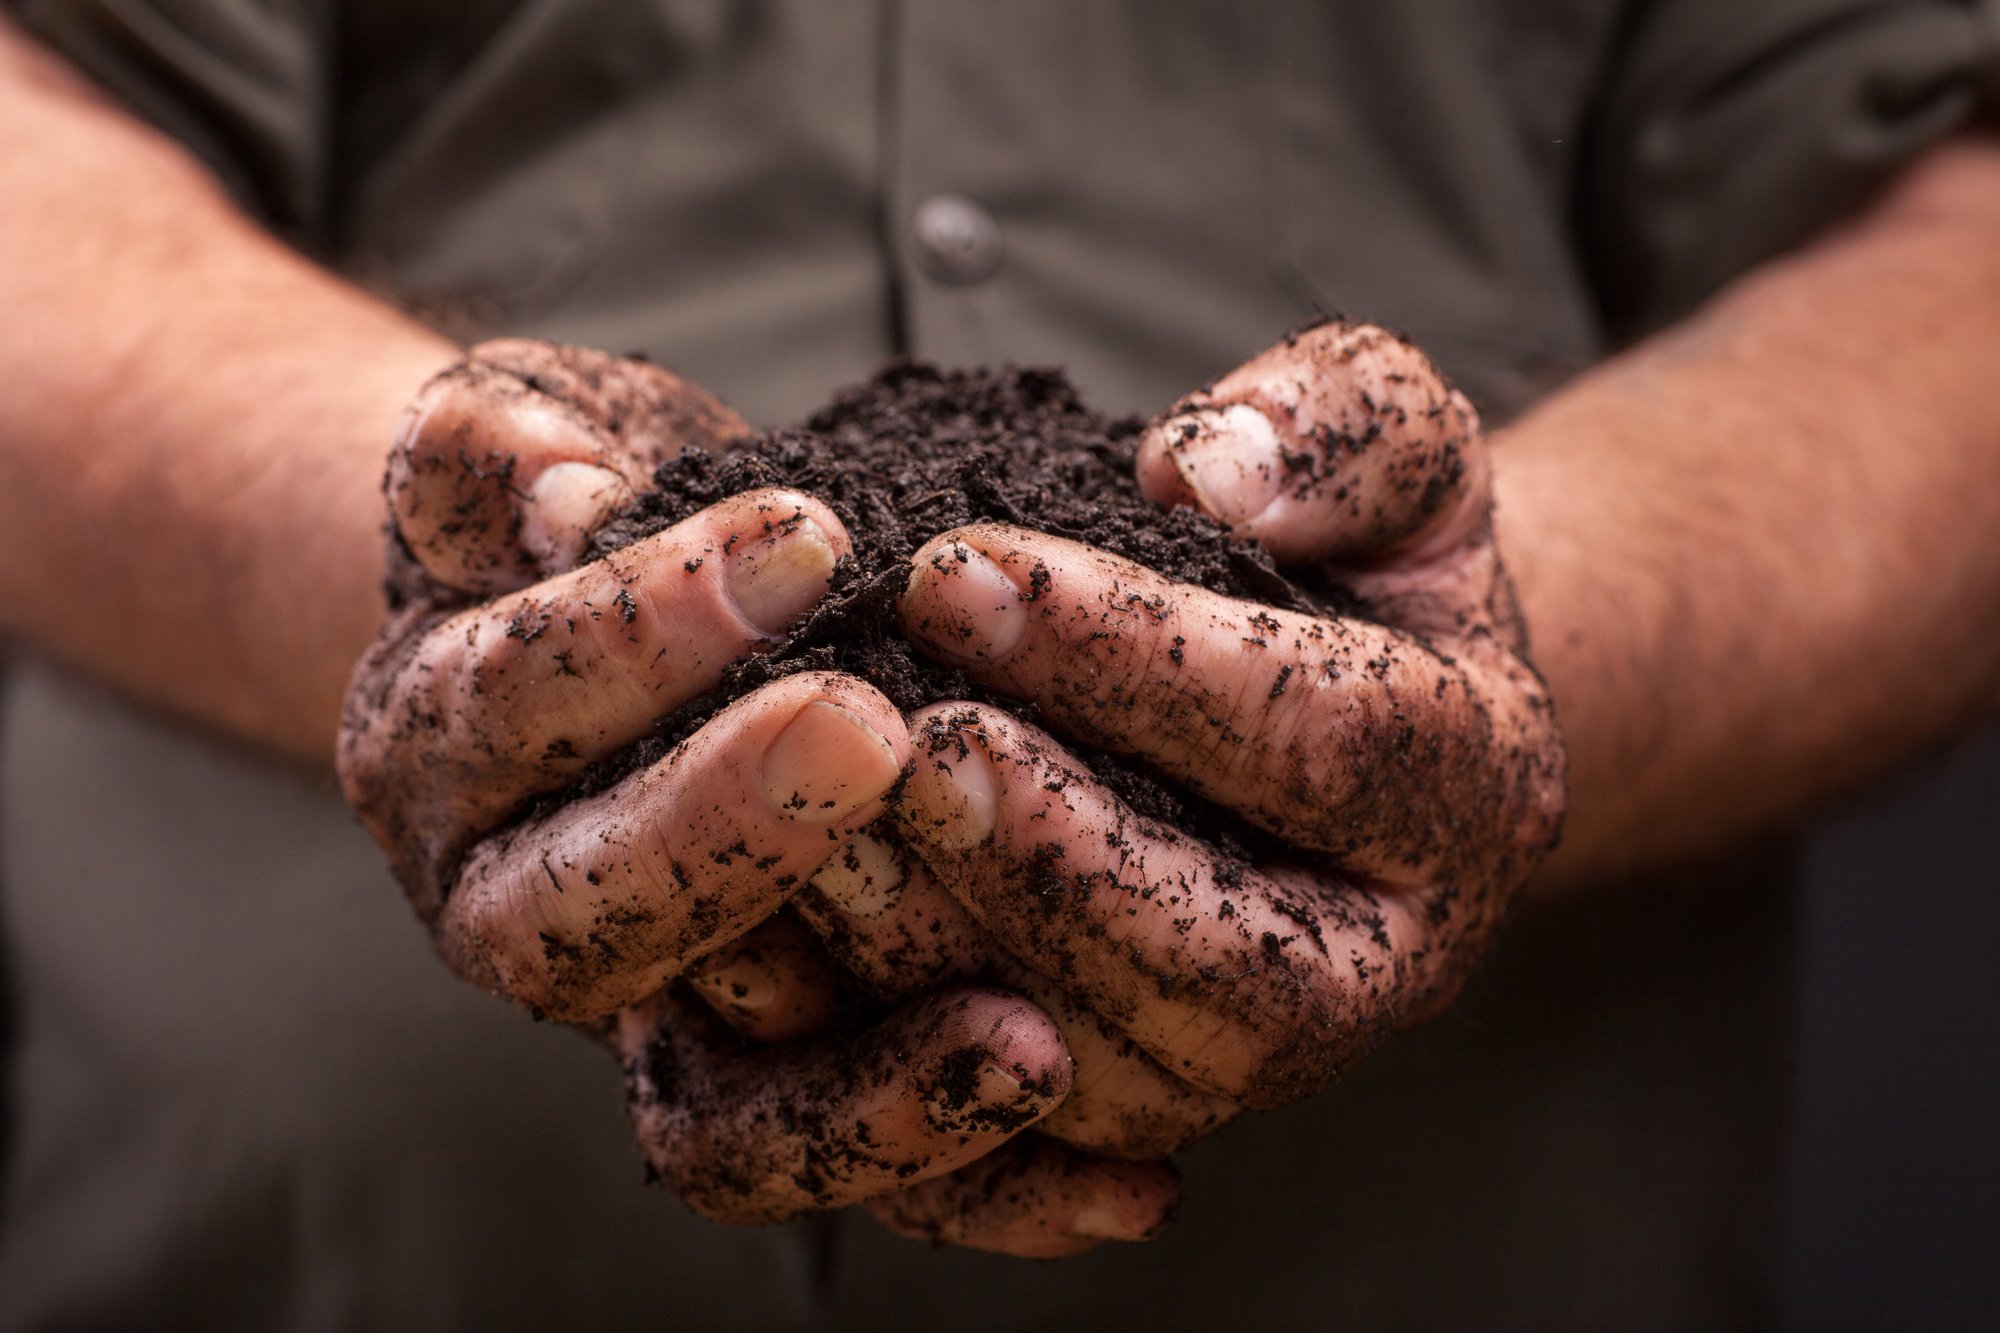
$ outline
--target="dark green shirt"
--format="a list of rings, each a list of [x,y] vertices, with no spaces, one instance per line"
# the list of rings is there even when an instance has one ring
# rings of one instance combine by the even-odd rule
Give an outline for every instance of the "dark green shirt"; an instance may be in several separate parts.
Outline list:
[[[792,418],[898,350],[949,362],[1059,362],[1107,409],[1153,410],[1319,310],[1342,310],[1407,329],[1499,420],[1848,211],[1898,165],[1969,115],[1994,60],[1987,10],[1944,0],[1398,0],[1394,2],[690,0],[14,1],[35,30],[209,162],[248,206],[303,248],[457,333],[523,332],[650,354],[770,423]],[[789,1328],[1725,1327],[1769,1320],[1784,1086],[1787,912],[1782,855],[1522,913],[1461,1006],[1309,1104],[1246,1120],[1186,1155],[1187,1210],[1164,1240],[1043,1267],[890,1241],[860,1219],[752,1231],[711,1228],[640,1184],[612,1070],[599,1053],[450,979],[331,787],[76,686],[29,659],[0,694],[0,889],[17,1013],[0,1226],[0,1322],[9,1327],[136,1325]],[[942,195],[967,198],[994,224],[990,272],[956,281],[913,218]]]

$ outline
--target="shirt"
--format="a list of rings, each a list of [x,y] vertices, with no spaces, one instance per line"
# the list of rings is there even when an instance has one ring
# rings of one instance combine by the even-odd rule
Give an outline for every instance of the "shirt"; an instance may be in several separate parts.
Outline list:
[[[516,332],[650,354],[769,425],[796,417],[899,350],[942,361],[1063,364],[1103,409],[1153,411],[1319,311],[1343,310],[1408,331],[1497,422],[1854,208],[1899,165],[1971,114],[1994,61],[1988,9],[1944,0],[1766,0],[1753,8],[1677,0],[1401,0],[1397,3],[981,0],[356,0],[14,0],[30,27],[209,164],[245,206],[303,249],[464,337]],[[463,986],[443,970],[331,783],[122,703],[27,656],[13,667],[0,714],[0,889],[15,1013],[0,1220],[0,1321],[8,1327],[136,1325],[799,1328],[1725,1327],[1769,1322],[1785,1080],[1788,912],[1785,850],[1521,911],[1458,1006],[1308,1103],[1242,1121],[1185,1154],[1187,1208],[1162,1240],[1041,1266],[892,1240],[858,1217],[752,1230],[714,1228],[640,1183],[614,1071],[598,1050]],[[912,218],[939,195],[968,198],[994,222],[999,262],[975,282],[934,277]]]

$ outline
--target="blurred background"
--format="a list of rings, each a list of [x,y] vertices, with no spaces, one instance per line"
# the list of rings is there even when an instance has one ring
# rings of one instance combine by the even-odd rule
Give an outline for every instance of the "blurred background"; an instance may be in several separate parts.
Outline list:
[[[1934,760],[1832,820],[1814,841],[1801,915],[1801,1022],[1787,1208],[1785,1306],[1787,1327],[1795,1330],[2000,1329],[2000,964],[2000,727],[1961,749]]]
[[[1784,1325],[1789,1330],[1993,1330],[2000,1323],[2000,964],[2000,726],[1934,760],[1832,818],[1814,840],[1801,910],[1800,1019],[1786,1211]],[[8,1015],[7,990],[0,986],[0,1026]]]

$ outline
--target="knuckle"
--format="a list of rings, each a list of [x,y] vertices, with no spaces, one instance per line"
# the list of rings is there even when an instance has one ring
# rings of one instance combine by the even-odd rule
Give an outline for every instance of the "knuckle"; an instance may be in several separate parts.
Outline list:
[[[1178,675],[1179,658],[1186,641],[1179,602],[1162,588],[1112,581],[1101,586],[1096,597],[1098,614],[1077,628],[1063,654],[1086,666],[1091,676],[1091,688],[1079,697],[1104,713],[1152,712],[1160,701],[1155,695],[1161,682]],[[1167,720],[1148,718],[1156,727]]]
[[[632,1118],[646,1163],[649,1182],[666,1190],[707,1221],[724,1225],[759,1225],[787,1221],[818,1209],[813,1198],[784,1195],[771,1187],[762,1153],[731,1141],[725,1133],[704,1127],[683,1105],[662,1105],[656,1096],[648,1098],[642,1093],[633,1101]]]
[[[491,387],[491,373],[464,365],[448,370],[425,386],[410,409],[391,451],[391,491],[404,505],[415,508],[430,502],[433,512],[427,515],[442,526],[473,494],[503,491],[519,461],[516,449],[493,429],[493,414],[501,408]]]
[[[471,361],[485,363],[515,371],[532,368],[552,368],[564,362],[609,362],[613,359],[608,354],[584,347],[563,345],[542,340],[516,337],[502,337],[482,341],[469,349],[466,357]]]
[[[1351,789],[1351,767],[1337,747],[1330,743],[1338,732],[1317,698],[1289,695],[1266,703],[1254,735],[1241,754],[1241,781],[1276,825],[1275,833],[1322,850],[1337,837],[1342,809]]]
[[[466,370],[462,365],[449,368],[421,386],[405,413],[390,450],[392,492],[442,465],[448,457],[446,443],[467,424],[461,401]]]
[[[462,623],[454,622],[429,640],[421,654],[409,698],[428,715],[434,729],[431,752],[452,754],[468,762],[480,757],[495,762],[510,758],[503,741],[508,729],[505,720],[519,684],[529,672],[529,648],[502,618],[481,611]]]
[[[1265,748],[1262,735],[1269,717],[1271,678],[1260,666],[1268,661],[1265,650],[1247,641],[1235,668],[1215,679],[1181,681],[1173,693],[1187,706],[1188,714],[1181,724],[1188,735],[1188,762],[1194,772],[1208,770],[1227,775],[1226,781],[1234,783],[1253,773],[1257,756]],[[1213,635],[1237,633],[1235,627],[1224,624],[1205,627]]]
[[[1303,1099],[1320,1090],[1349,1060],[1352,1039],[1347,1024],[1341,1023],[1338,1008],[1304,987],[1294,993],[1293,1007],[1283,1024],[1253,1040],[1251,1059],[1236,1085],[1225,1093],[1246,1108],[1268,1110]]]
[[[1431,358],[1412,341],[1382,326],[1364,321],[1329,321],[1299,334],[1293,347],[1308,360],[1321,364],[1345,365],[1351,374],[1373,378],[1383,384],[1397,384],[1407,381],[1441,387],[1443,377]]]
[[[461,877],[448,899],[439,932],[440,948],[455,971],[467,980],[489,988],[537,1011],[546,1009],[549,998],[542,969],[531,966],[521,938],[534,938],[533,932],[524,932],[521,912],[513,894],[468,872]]]
[[[1265,1110],[1310,1096],[1359,1055],[1363,1000],[1358,992],[1389,984],[1377,968],[1351,985],[1336,973],[1339,966],[1318,939],[1317,928],[1294,935],[1264,932],[1253,965],[1245,967],[1217,999],[1220,1022],[1205,1051],[1211,1072],[1208,1089],[1236,1106]]]
[[[1380,327],[1366,325],[1360,334],[1356,359],[1359,368],[1372,372],[1386,384],[1408,381],[1424,390],[1442,392],[1442,375],[1430,357],[1415,344]]]
[[[1098,1112],[1071,1113],[1068,1102],[1040,1126],[1041,1132],[1075,1148],[1126,1161],[1156,1161],[1169,1156],[1216,1129],[1230,1117],[1229,1102],[1183,1084],[1168,1084],[1164,1078],[1153,1078],[1148,1070],[1146,1096],[1123,1099],[1103,1106]]]
[[[594,1020],[614,1010],[625,996],[620,986],[626,975],[617,960],[586,946],[551,915],[543,895],[553,871],[547,857],[528,847],[508,847],[505,835],[474,850],[447,896],[437,932],[440,951],[462,978],[509,998],[539,1016],[566,1021]]]

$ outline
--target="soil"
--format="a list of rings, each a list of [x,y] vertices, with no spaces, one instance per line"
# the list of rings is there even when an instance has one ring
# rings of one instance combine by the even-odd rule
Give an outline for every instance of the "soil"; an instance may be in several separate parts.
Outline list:
[[[911,577],[911,556],[930,537],[971,522],[996,520],[1082,541],[1139,562],[1176,580],[1290,609],[1321,610],[1338,597],[1329,589],[1306,590],[1282,575],[1262,547],[1232,539],[1219,525],[1190,509],[1162,511],[1138,495],[1131,468],[1142,421],[1104,417],[1088,408],[1060,370],[1012,368],[952,371],[905,360],[841,394],[801,426],[757,435],[720,454],[690,451],[660,466],[655,487],[601,529],[590,556],[597,559],[738,492],[775,485],[806,492],[828,504],[845,524],[855,549],[836,569],[829,593],[780,646],[732,665],[720,688],[657,722],[653,734],[626,752],[589,770],[563,800],[592,793],[657,760],[730,701],[770,681],[803,670],[836,670],[866,679],[905,711],[948,699],[992,702],[1029,721],[1037,720],[1034,705],[987,692],[956,669],[920,657],[898,634],[895,603]],[[1138,812],[1206,837],[1239,857],[1267,844],[1269,837],[1136,762],[1075,746],[1080,757]]]

